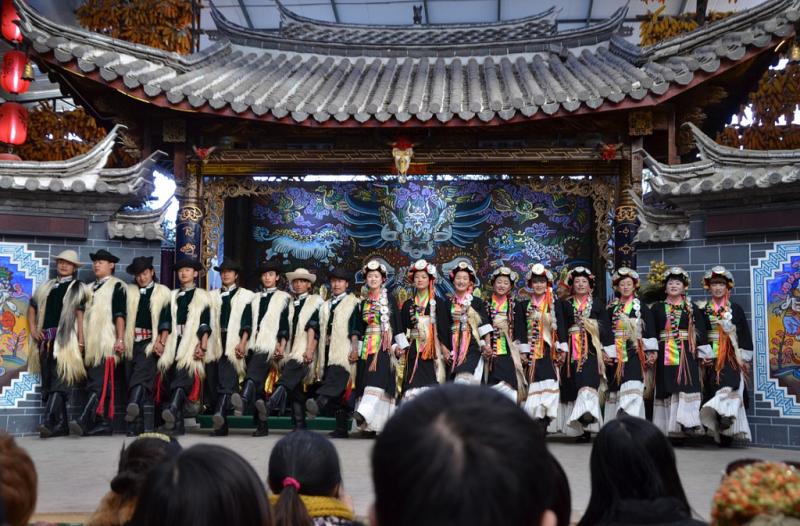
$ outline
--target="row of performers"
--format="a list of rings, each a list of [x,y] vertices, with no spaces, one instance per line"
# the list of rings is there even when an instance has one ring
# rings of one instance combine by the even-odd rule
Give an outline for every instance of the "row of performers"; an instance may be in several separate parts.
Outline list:
[[[435,296],[436,267],[420,259],[407,273],[416,291],[398,311],[385,286],[387,269],[374,259],[363,267],[368,292],[363,300],[348,292],[353,276],[340,268],[330,273],[331,299],[308,293],[318,277],[302,268],[285,274],[295,295],[279,290],[282,268],[272,261],[259,268],[261,285],[256,293],[237,286],[240,266],[228,260],[219,265],[223,288],[210,292],[195,287],[201,264],[186,258],[175,265],[180,288],[172,291],[154,281],[152,258],[136,258],[126,269],[136,282],[127,286],[113,275],[118,258],[103,249],[91,255],[96,281],[86,286],[73,277],[80,263],[74,250],[56,255],[58,277],[36,289],[28,311],[32,337],[29,370],[41,373],[46,412],[39,436],[104,435],[113,433],[115,367],[124,366],[128,393],[125,418],[130,436],[144,431],[143,402],[152,397],[159,409],[163,429],[180,435],[186,410],[202,397],[213,414],[214,435],[226,435],[228,414],[253,413],[257,437],[268,434],[268,415],[289,408],[294,428],[305,427],[306,413],[335,415],[335,436],[347,437],[349,417],[362,432],[379,433],[398,403],[444,381],[488,384],[505,393],[552,432],[584,437],[621,412],[644,418],[644,395],[647,376],[655,376],[654,422],[666,433],[750,437],[742,400],[747,364],[752,358],[749,328],[741,308],[729,300],[734,278],[724,268],[715,267],[703,279],[713,298],[700,307],[685,296],[689,275],[675,266],[665,277],[666,300],[647,308],[637,297],[639,278],[635,271],[621,267],[612,278],[618,297],[606,307],[592,299],[595,277],[584,267],[573,268],[566,279],[572,295],[564,301],[553,298],[553,274],[541,264],[532,265],[525,278],[531,299],[515,300],[512,293],[519,276],[505,266],[493,271],[489,281],[494,291],[488,302],[472,296],[477,274],[463,261],[448,275],[456,294],[448,300]],[[85,379],[89,397],[80,416],[68,423],[65,403],[69,387]],[[601,409],[601,392],[607,390],[605,406]]]

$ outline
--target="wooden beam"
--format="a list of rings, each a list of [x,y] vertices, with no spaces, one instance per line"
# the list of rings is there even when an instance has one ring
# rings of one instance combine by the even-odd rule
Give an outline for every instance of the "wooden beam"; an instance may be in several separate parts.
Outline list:
[[[497,12],[496,17],[498,22],[501,21],[502,0],[497,0]]]
[[[248,27],[251,29],[254,29],[254,26],[250,16],[247,8],[243,0],[238,0],[238,3],[242,12]]]
[[[590,25],[592,19],[592,15],[593,7],[594,0],[589,0],[588,8],[587,12],[586,21],[586,26]]]
[[[425,24],[431,24],[430,20],[428,6],[428,0],[423,0],[423,7],[425,22]]]

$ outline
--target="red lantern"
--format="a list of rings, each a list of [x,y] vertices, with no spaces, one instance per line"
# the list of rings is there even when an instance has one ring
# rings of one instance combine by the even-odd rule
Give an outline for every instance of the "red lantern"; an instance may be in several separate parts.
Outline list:
[[[16,145],[22,144],[26,141],[27,135],[27,127],[28,113],[25,107],[20,104],[12,102],[6,102],[0,105],[0,142]]]
[[[0,153],[0,161],[21,161],[22,159],[17,155],[10,152],[6,153]]]
[[[12,0],[2,0],[2,7],[0,11],[0,27],[3,37],[9,41],[16,43],[21,43],[23,39],[20,28],[15,22],[20,20]]]
[[[5,91],[14,94],[18,94],[28,92],[30,81],[22,79],[27,60],[27,57],[24,52],[12,50],[5,53],[3,57],[2,70],[0,73],[0,84]]]

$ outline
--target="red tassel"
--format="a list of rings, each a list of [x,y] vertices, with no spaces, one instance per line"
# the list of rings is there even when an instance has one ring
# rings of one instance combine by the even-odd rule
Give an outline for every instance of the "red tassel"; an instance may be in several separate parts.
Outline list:
[[[195,373],[193,386],[188,398],[190,401],[195,402],[199,399],[201,390],[201,382],[199,374]]]
[[[161,372],[157,372],[154,387],[154,391],[155,395],[154,398],[154,402],[156,406],[161,403],[161,398],[162,384],[163,382]]]
[[[96,413],[98,416],[105,416],[105,402],[110,387],[110,393],[108,397],[110,401],[110,405],[107,416],[113,420],[115,413],[115,384],[114,373],[115,361],[113,357],[107,357],[105,361],[104,377],[102,390]]]

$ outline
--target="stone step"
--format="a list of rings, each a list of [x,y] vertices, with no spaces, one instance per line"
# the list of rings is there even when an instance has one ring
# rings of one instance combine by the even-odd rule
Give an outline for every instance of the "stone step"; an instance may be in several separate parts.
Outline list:
[[[335,427],[335,419],[328,417],[319,417],[312,419],[306,419],[308,429],[322,431],[332,431]],[[254,429],[255,427],[252,416],[243,416],[239,417],[233,416],[228,416],[228,422],[229,428],[238,429]],[[291,429],[292,425],[290,416],[272,416],[268,418],[269,429]],[[197,418],[201,428],[212,428],[212,419],[211,415],[199,415]],[[348,421],[348,429],[350,429],[350,424]]]

